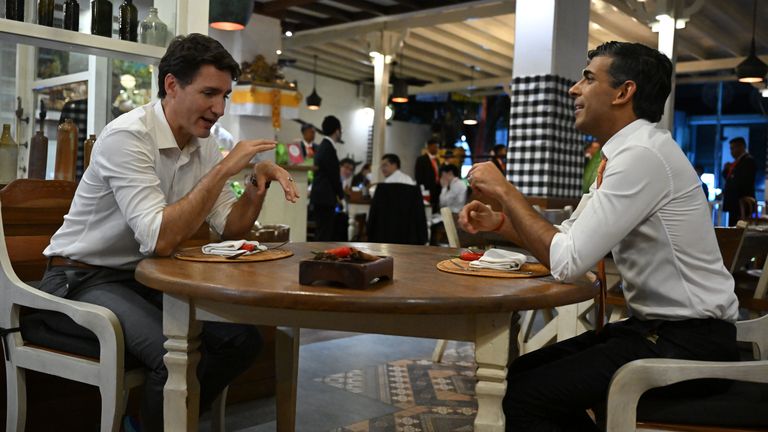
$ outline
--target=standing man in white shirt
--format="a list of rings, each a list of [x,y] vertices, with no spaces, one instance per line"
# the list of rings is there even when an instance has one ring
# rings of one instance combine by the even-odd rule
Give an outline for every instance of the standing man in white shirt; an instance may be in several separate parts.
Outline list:
[[[469,232],[496,230],[522,245],[548,267],[557,280],[568,280],[582,275],[610,251],[624,280],[624,292],[631,318],[607,325],[600,333],[592,331],[520,357],[509,368],[507,393],[503,404],[508,431],[598,431],[585,410],[604,404],[611,378],[618,368],[635,359],[657,357],[725,361],[738,359],[735,326],[738,306],[732,277],[724,267],[696,173],[668,131],[657,128],[671,85],[672,64],[667,57],[655,50],[636,43],[608,42],[590,51],[582,79],[569,90],[574,102],[576,128],[603,142],[604,170],[569,220],[555,227],[537,214],[517,188],[508,182],[491,162],[475,165],[470,172],[472,188],[500,202],[504,211],[496,213],[480,202],[472,202],[461,211],[460,224]]]
[[[401,162],[399,156],[390,153],[382,156],[380,165],[380,169],[385,178],[384,183],[400,183],[412,185],[416,185],[416,182],[408,175],[400,171]]]
[[[240,67],[218,41],[200,34],[191,34],[173,39],[159,65],[160,101],[137,108],[113,121],[104,128],[94,146],[90,165],[79,184],[68,215],[44,252],[50,263],[39,288],[54,295],[103,306],[115,313],[123,330],[126,352],[141,362],[148,371],[141,406],[141,426],[143,431],[161,431],[163,427],[163,388],[168,374],[162,359],[165,353],[162,325],[162,293],[142,285],[133,278],[136,264],[146,256],[168,256],[206,222],[225,239],[240,239],[251,229],[262,207],[270,182],[278,182],[288,201],[295,202],[298,197],[291,175],[270,161],[255,165],[242,197],[237,200],[227,183],[228,179],[240,173],[257,153],[276,148],[272,140],[242,140],[223,158],[210,131],[223,112],[234,81],[240,74]],[[201,336],[201,359],[198,369],[201,408],[206,408],[231,381],[251,365],[260,347],[260,337],[253,326],[205,322]]]

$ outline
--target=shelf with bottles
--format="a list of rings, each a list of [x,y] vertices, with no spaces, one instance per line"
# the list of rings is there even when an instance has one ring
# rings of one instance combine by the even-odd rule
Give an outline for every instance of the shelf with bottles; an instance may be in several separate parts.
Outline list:
[[[104,35],[91,34],[91,9],[86,1],[84,5],[79,8],[79,31],[61,28],[65,23],[60,10],[55,11],[51,26],[36,24],[39,15],[27,6],[24,22],[0,17],[0,40],[40,47],[106,57],[126,59],[149,64],[156,64],[165,52],[165,47],[174,34],[177,1],[169,0],[150,2],[136,2],[139,8],[131,4],[128,9],[124,3],[118,0],[111,2],[103,0],[97,3],[104,5],[101,19],[101,26],[94,29]],[[139,42],[120,39],[120,15],[126,21],[132,21],[136,29],[130,37],[137,38]],[[165,21],[175,21],[167,24],[158,17],[158,3],[166,12]],[[123,7],[124,13],[118,12]]]

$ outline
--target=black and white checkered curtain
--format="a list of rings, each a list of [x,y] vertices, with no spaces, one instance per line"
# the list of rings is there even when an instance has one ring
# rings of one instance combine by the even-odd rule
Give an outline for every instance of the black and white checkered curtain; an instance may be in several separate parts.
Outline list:
[[[568,90],[574,83],[568,79],[554,75],[514,77],[511,87],[511,108],[507,162],[507,176],[524,194],[534,196],[559,197],[572,197],[577,198],[581,196],[581,181],[583,170],[583,151],[584,136],[574,128],[573,100],[568,94]]]

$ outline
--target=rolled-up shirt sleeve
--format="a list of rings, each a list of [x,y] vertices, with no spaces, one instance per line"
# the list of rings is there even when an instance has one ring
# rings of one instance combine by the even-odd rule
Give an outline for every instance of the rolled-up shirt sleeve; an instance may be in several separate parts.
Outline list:
[[[94,149],[93,161],[99,164],[98,169],[114,194],[115,199],[128,224],[133,231],[135,240],[140,244],[140,254],[149,255],[154,252],[162,220],[164,208],[168,205],[165,196],[160,186],[160,181],[155,170],[155,155],[148,150],[153,147],[141,143],[147,138],[138,133],[126,130],[116,130],[101,138],[101,145]]]
[[[590,191],[590,196],[585,205],[578,208],[574,218],[563,224],[553,238],[550,247],[550,267],[552,275],[558,280],[569,281],[582,275],[590,269],[643,220],[656,211],[668,197],[669,184],[657,179],[671,179],[669,169],[659,155],[650,149],[642,147],[630,147],[623,150],[607,163],[602,186],[597,190]]]

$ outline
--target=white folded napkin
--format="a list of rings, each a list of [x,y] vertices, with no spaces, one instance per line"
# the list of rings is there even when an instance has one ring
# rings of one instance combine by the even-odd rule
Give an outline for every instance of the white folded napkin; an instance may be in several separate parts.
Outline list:
[[[241,247],[246,243],[255,246],[254,250],[246,253],[243,255],[249,255],[267,250],[267,246],[261,245],[258,241],[238,240],[232,240],[216,243],[210,243],[202,246],[202,250],[203,254],[225,256],[231,256],[242,252]]]
[[[470,262],[469,266],[473,268],[482,269],[505,270],[519,270],[521,266],[525,263],[527,258],[526,255],[520,253],[499,249],[488,249],[480,259]]]

